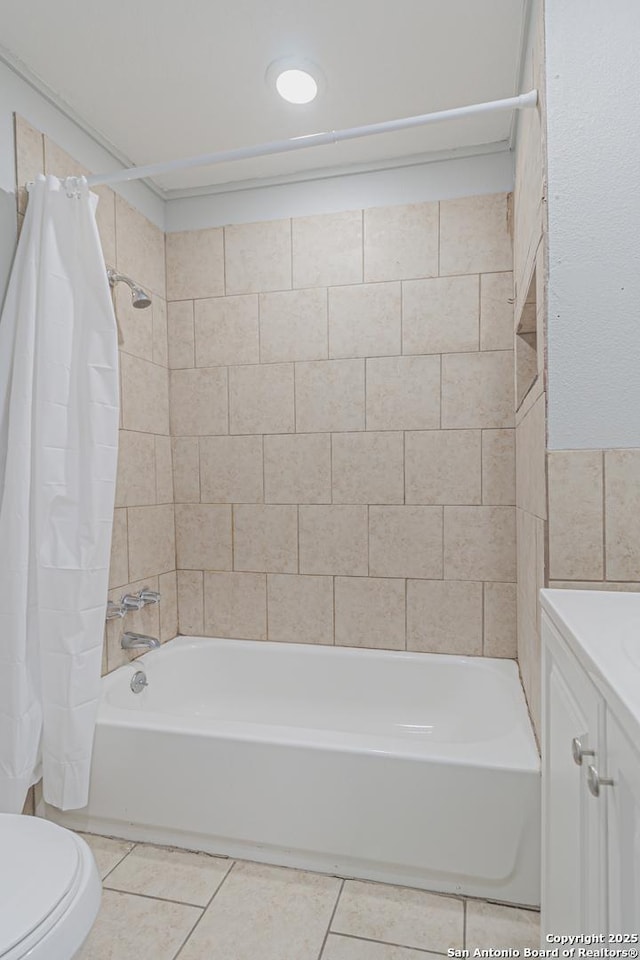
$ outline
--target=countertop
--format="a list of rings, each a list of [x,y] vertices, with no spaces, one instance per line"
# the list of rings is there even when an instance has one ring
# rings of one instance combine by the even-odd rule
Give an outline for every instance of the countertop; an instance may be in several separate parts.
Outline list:
[[[603,591],[545,589],[541,591],[541,604],[544,611],[567,641],[573,653],[606,700],[611,710],[633,743],[640,744],[640,593]]]

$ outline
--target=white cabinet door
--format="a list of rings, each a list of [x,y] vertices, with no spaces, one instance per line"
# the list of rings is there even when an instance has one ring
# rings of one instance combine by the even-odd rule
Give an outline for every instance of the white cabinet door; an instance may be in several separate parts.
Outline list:
[[[614,934],[640,934],[640,755],[630,742],[610,713],[607,712],[607,733],[606,772],[594,764],[600,776],[613,780],[613,786],[601,786],[599,801],[607,804],[607,820],[609,875],[609,933]]]
[[[593,798],[587,787],[588,765],[597,758],[603,740],[604,706],[600,696],[547,617],[543,614],[543,715],[542,728],[543,782],[542,934],[602,933],[606,928],[605,806]]]

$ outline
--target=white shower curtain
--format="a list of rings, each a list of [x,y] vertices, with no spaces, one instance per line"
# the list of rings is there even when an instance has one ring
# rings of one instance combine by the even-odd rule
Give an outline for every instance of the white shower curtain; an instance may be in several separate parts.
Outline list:
[[[99,689],[117,460],[118,422],[118,360],[116,326],[95,218],[96,197],[89,192],[85,179],[41,177],[30,187],[29,202],[0,322],[0,812],[20,812],[29,786],[43,776],[44,799],[61,809],[80,808],[87,803],[90,764]]]

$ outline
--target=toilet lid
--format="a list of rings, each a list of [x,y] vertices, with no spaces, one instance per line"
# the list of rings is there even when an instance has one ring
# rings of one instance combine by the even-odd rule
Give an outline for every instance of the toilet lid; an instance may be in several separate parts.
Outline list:
[[[31,816],[0,814],[0,958],[27,936],[52,913],[71,888],[81,865],[78,845],[73,834],[51,822]]]

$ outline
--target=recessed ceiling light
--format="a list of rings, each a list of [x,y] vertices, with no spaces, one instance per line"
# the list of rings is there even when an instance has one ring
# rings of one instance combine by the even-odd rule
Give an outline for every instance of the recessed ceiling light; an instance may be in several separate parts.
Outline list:
[[[265,79],[268,86],[289,103],[296,105],[304,105],[310,103],[324,90],[325,84],[322,72],[315,64],[303,59],[294,57],[289,57],[276,60],[271,63],[266,72]]]
[[[310,102],[317,96],[318,84],[312,75],[302,69],[287,69],[280,73],[276,80],[276,88],[281,97],[290,103],[299,104],[305,104]]]

